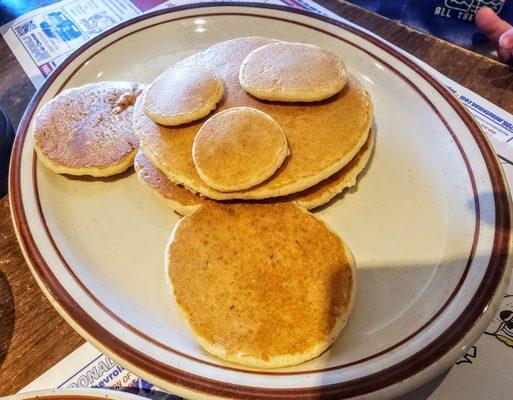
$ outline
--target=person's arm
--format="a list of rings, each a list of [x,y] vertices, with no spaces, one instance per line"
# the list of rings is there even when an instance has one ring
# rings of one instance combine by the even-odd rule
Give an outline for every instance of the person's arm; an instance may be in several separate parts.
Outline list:
[[[497,16],[493,10],[487,7],[483,7],[476,13],[475,22],[479,30],[487,37],[497,50],[500,60],[506,63],[513,63],[513,58],[512,54],[513,50],[513,26],[508,23]]]

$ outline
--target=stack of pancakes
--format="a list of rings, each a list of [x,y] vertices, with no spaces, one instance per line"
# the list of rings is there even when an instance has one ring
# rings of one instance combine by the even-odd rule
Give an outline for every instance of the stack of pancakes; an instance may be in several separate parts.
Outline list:
[[[372,105],[369,95],[338,57],[317,47],[253,37],[222,42],[173,65],[149,86],[111,82],[111,92],[100,84],[65,91],[43,108],[36,122],[36,151],[46,166],[59,173],[100,176],[121,172],[133,162],[139,180],[150,188],[171,209],[184,216],[174,229],[166,249],[166,263],[175,299],[199,342],[208,352],[222,359],[253,367],[272,368],[297,364],[317,356],[333,342],[347,321],[354,301],[356,280],[353,256],[342,240],[323,222],[306,210],[321,206],[348,187],[353,186],[372,153],[374,137],[371,131]],[[63,129],[55,129],[64,112],[70,112],[72,121]]]
[[[268,38],[242,38],[221,43],[180,62],[180,66],[185,65],[206,64],[220,76],[224,84],[224,97],[216,109],[216,113],[235,107],[251,107],[264,112],[270,116],[279,124],[286,136],[290,153],[281,166],[269,179],[248,189],[229,192],[215,190],[200,177],[192,157],[192,147],[197,133],[205,121],[200,120],[190,124],[172,127],[159,125],[151,120],[144,112],[142,96],[134,107],[134,128],[140,142],[140,149],[135,165],[141,180],[148,185],[172,208],[180,214],[185,215],[201,206],[207,199],[220,200],[256,200],[273,199],[280,202],[293,201],[309,209],[323,205],[344,189],[355,184],[357,175],[363,170],[371,154],[373,145],[373,135],[369,134],[372,117],[372,104],[368,94],[353,76],[349,76],[342,91],[323,101],[312,103],[291,103],[263,101],[247,93],[239,82],[240,65],[249,53],[271,42]],[[170,92],[161,96],[173,96]],[[173,184],[183,185],[176,188]],[[198,196],[191,196],[191,191]]]

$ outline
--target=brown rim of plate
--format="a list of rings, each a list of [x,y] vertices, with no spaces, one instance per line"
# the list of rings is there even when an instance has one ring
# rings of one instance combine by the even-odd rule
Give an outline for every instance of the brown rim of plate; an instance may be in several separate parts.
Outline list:
[[[348,398],[378,390],[411,377],[436,361],[465,336],[481,316],[495,294],[504,274],[509,254],[510,230],[510,215],[507,189],[495,154],[477,124],[453,95],[420,67],[394,49],[367,34],[338,21],[305,11],[278,6],[249,3],[220,3],[216,2],[181,6],[142,15],[120,24],[97,36],[70,55],[51,75],[34,96],[27,108],[19,127],[11,159],[10,182],[10,199],[13,218],[21,245],[30,264],[47,290],[67,315],[89,335],[119,357],[136,367],[173,385],[213,395],[236,398],[273,399],[282,399],[286,396],[297,399],[330,398]],[[111,34],[138,22],[154,17],[186,10],[197,9],[221,5],[227,7],[248,7],[273,10],[305,16],[328,23],[357,35],[390,54],[424,78],[452,107],[467,126],[481,152],[494,190],[495,218],[495,231],[493,248],[485,275],[469,304],[447,330],[435,339],[429,347],[378,373],[337,384],[295,389],[279,389],[250,387],[222,382],[195,375],[164,364],[129,346],[116,337],[87,314],[64,289],[43,258],[28,228],[20,188],[21,158],[24,141],[35,110],[45,93],[56,78],[79,54]],[[474,240],[466,267],[458,284],[444,306],[420,329],[399,343],[377,354],[350,364],[314,371],[304,371],[293,373],[270,373],[270,375],[288,375],[319,372],[347,367],[379,356],[409,340],[433,322],[450,303],[463,284],[473,259],[479,233],[480,216],[479,201],[474,177],[469,161],[458,140],[445,120],[429,100],[408,78],[376,56],[348,40],[314,26],[280,17],[260,15],[249,12],[212,12],[190,16],[173,18],[150,25],[124,35],[96,51],[74,69],[60,87],[59,92],[83,64],[107,47],[127,36],[154,26],[179,20],[210,16],[234,15],[278,20],[310,28],[352,45],[385,65],[409,84],[430,105],[452,135],[466,165],[473,190],[476,213]],[[36,160],[34,156],[33,169],[35,190],[41,220],[49,235],[40,207],[35,172]],[[239,372],[263,374],[259,371],[246,371],[214,364],[218,368],[234,369]],[[48,237],[55,251],[60,255],[51,236]],[[61,256],[62,260],[74,278],[76,277]],[[132,331],[148,340],[147,335]],[[101,307],[96,298],[90,299]],[[112,318],[112,311],[104,309]]]

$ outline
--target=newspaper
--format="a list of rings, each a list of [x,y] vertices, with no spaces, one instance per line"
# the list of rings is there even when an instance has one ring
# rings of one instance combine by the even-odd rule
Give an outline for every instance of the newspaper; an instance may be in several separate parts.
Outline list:
[[[40,9],[22,16],[0,28],[0,32],[36,88],[42,84],[46,76],[72,51],[89,39],[118,23],[152,9],[170,7],[186,3],[186,1],[138,0],[66,0]],[[413,392],[403,396],[400,400],[432,400],[459,399],[476,400],[486,398],[510,398],[510,381],[513,368],[513,285],[510,285],[499,312],[486,332],[474,346],[449,371]],[[95,387],[104,388],[130,388],[139,394],[155,399],[180,399],[164,392],[134,375],[86,342],[79,348],[20,391],[23,392],[51,388]],[[393,47],[420,65],[444,84],[467,108],[480,124],[500,157],[508,182],[513,185],[513,116],[485,99],[448,78],[418,59],[389,43]],[[263,3],[281,4],[317,12],[345,22],[350,25],[354,25],[310,0],[262,0]]]
[[[109,28],[142,13],[130,0],[67,0],[56,4],[42,8],[18,18],[3,26],[0,30],[5,40],[36,88],[40,87],[47,76],[73,51],[85,42]]]

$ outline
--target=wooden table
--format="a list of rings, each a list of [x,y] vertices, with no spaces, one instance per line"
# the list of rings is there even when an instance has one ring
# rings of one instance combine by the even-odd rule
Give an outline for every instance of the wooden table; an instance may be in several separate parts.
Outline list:
[[[17,244],[10,217],[8,200],[5,196],[0,201],[0,395],[15,393],[83,343],[83,339],[68,326],[46,299],[33,278]],[[374,32],[426,62],[444,74],[510,112],[513,112],[513,70],[496,62],[419,32],[346,3],[331,0],[319,2],[340,15]],[[27,104],[35,90],[4,41],[0,39],[0,106],[17,126]],[[48,0],[32,0],[38,2],[48,4]]]

